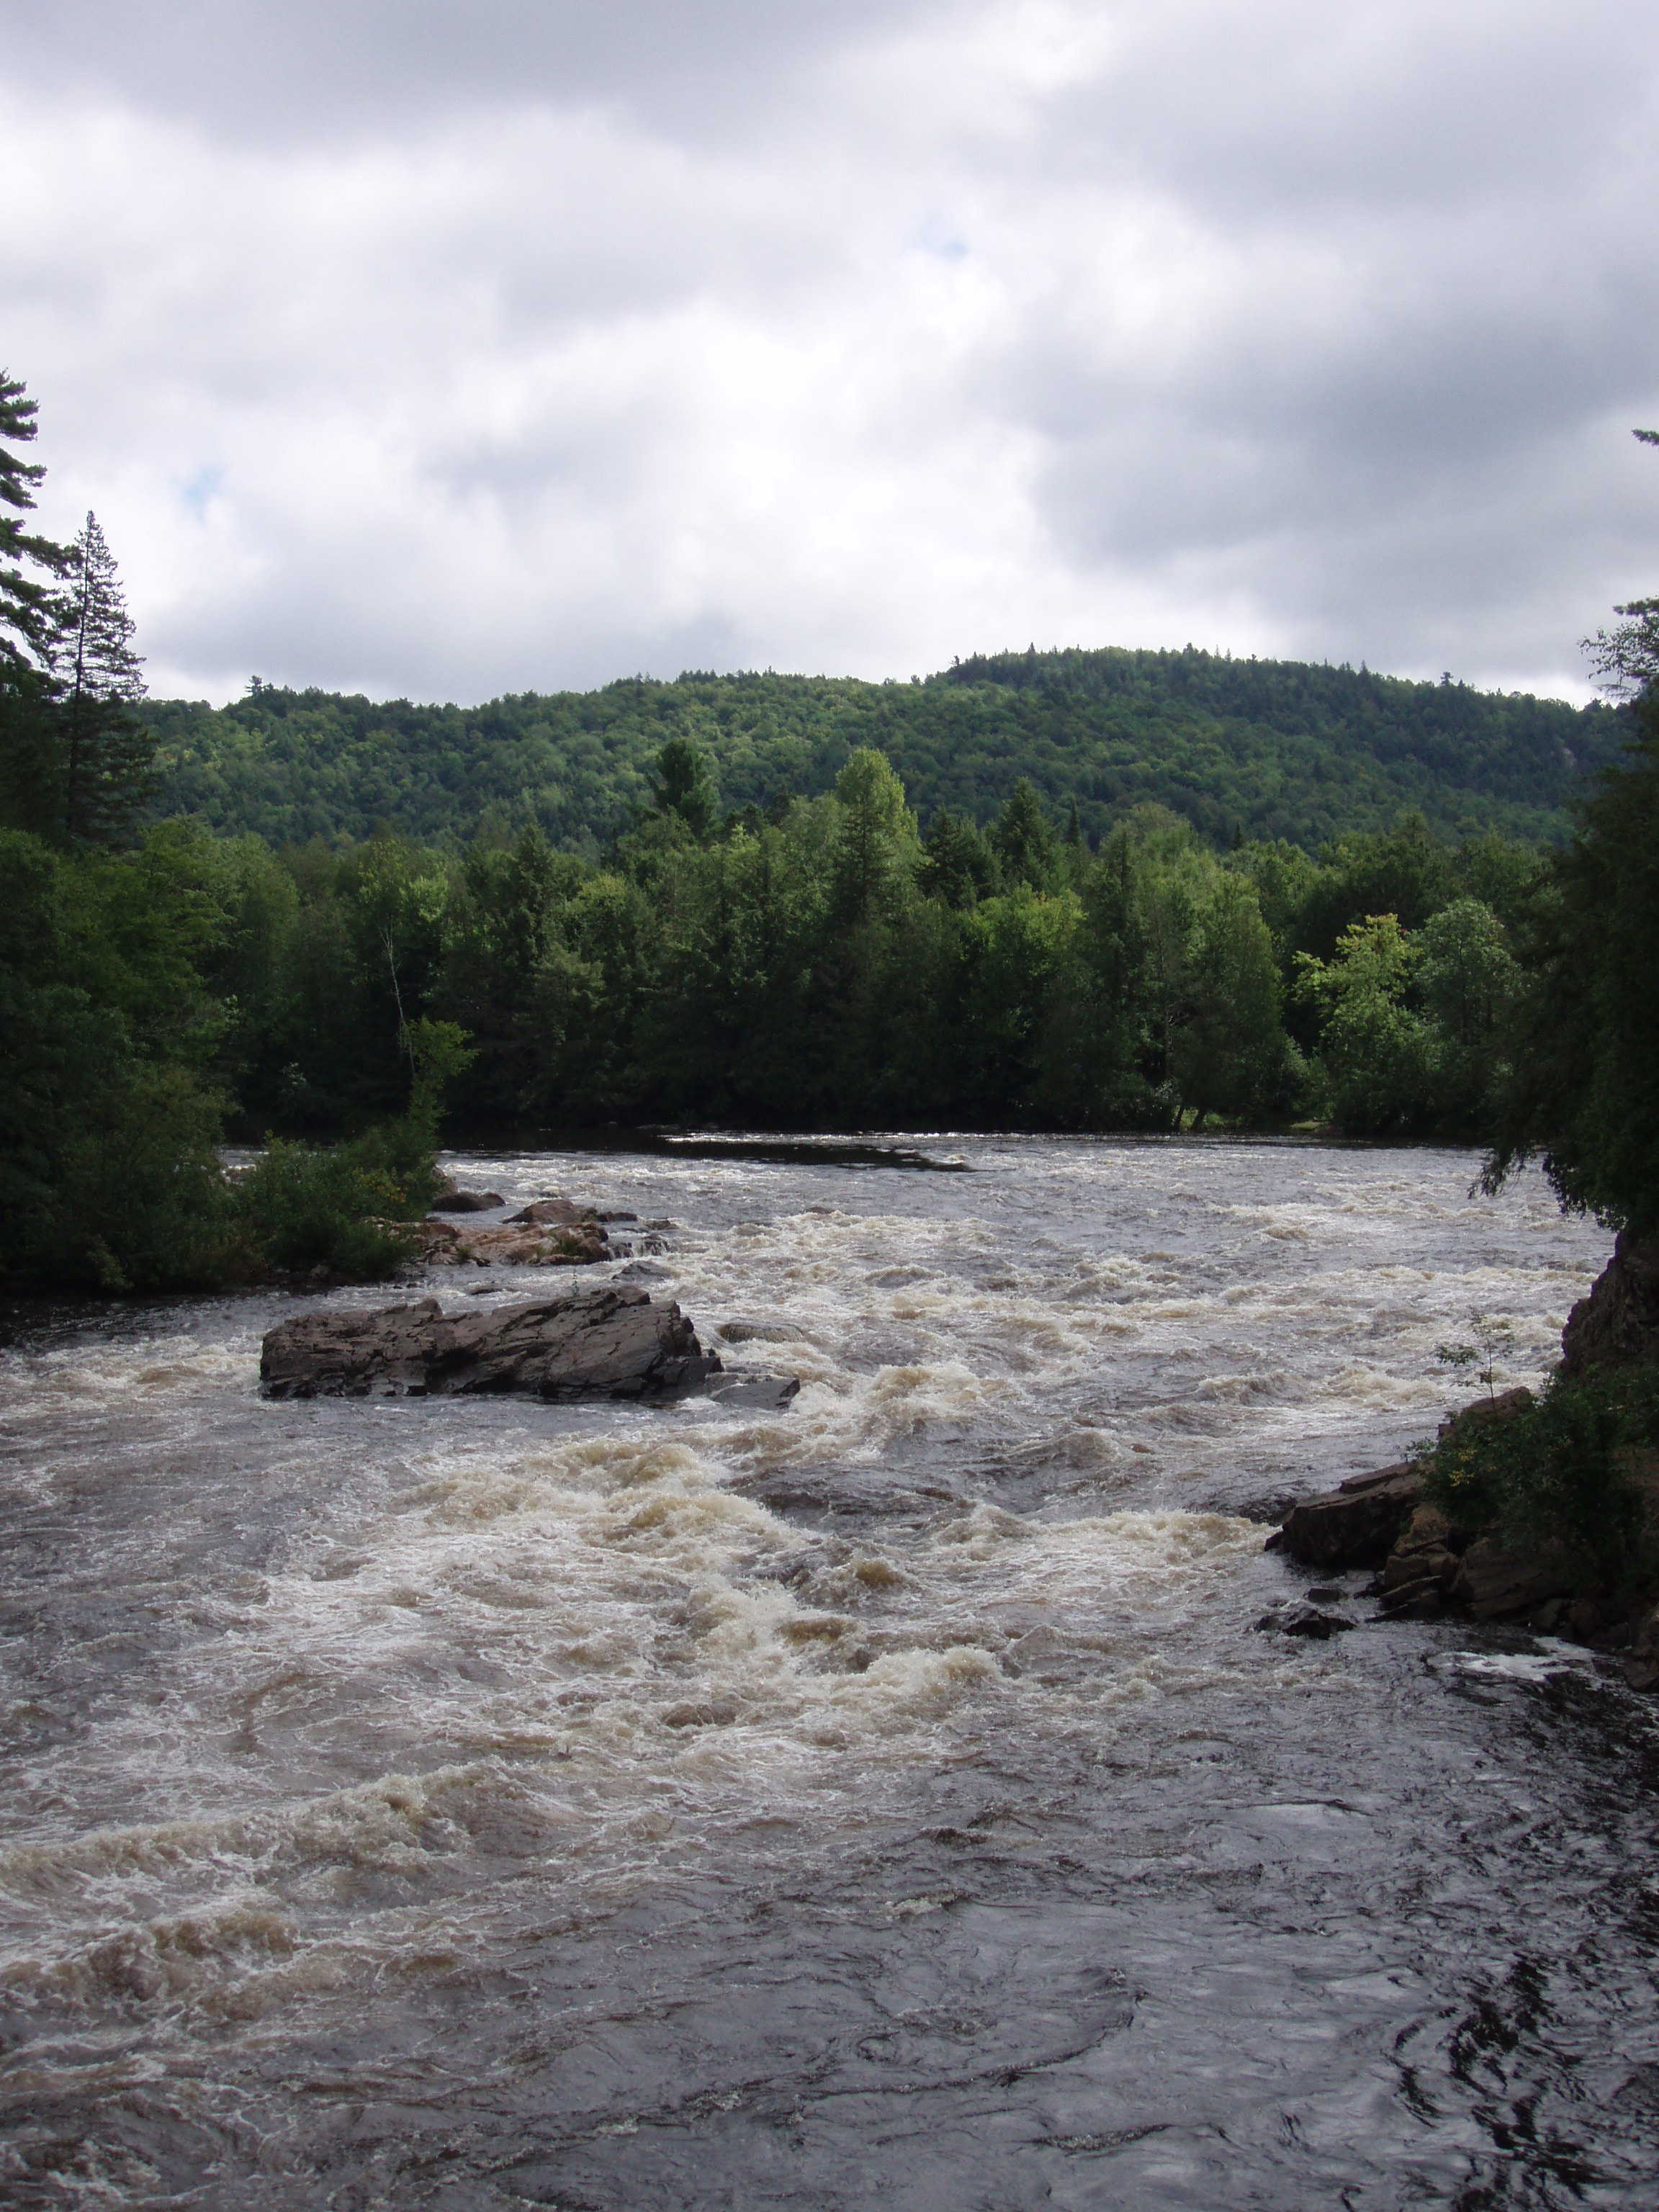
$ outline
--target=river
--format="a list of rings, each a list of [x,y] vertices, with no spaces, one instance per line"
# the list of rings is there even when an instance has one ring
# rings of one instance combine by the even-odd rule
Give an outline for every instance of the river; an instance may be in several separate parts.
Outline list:
[[[2,1355],[5,1572],[0,1963],[4,2073],[0,2202],[21,2206],[659,2212],[785,2207],[805,2212],[1207,2212],[1649,2206],[1659,2200],[1659,1902],[1653,1709],[1575,1647],[1455,1624],[1375,1626],[1349,1577],[1353,1632],[1309,1645],[1252,1626],[1310,1578],[1261,1551],[1266,1503],[1395,1457],[1463,1395],[1434,1357],[1475,1308],[1513,1323],[1515,1378],[1536,1377],[1607,1244],[1528,1182],[1494,1201],[1469,1196],[1472,1156],[1448,1150],[942,1138],[453,1159],[463,1182],[667,1217],[660,1282],[728,1359],[803,1378],[786,1413],[440,1400],[265,1404],[256,1393],[260,1334],[307,1302],[276,1294],[35,1317]],[[545,1295],[564,1275],[438,1272],[446,1301]]]

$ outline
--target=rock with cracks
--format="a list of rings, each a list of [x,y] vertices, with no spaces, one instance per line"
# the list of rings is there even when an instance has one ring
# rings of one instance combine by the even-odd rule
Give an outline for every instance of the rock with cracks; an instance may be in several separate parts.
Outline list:
[[[1326,1570],[1381,1565],[1421,1500],[1421,1471],[1413,1462],[1406,1462],[1375,1473],[1350,1478],[1335,1490],[1300,1502],[1289,1512],[1278,1535],[1269,1544],[1303,1562]]]
[[[316,1311],[272,1329],[263,1341],[260,1376],[264,1395],[273,1398],[520,1393],[552,1400],[589,1396],[659,1401],[702,1390],[722,1370],[719,1356],[703,1351],[694,1328],[676,1304],[654,1304],[645,1291],[611,1284],[559,1298],[447,1316],[433,1297],[369,1312]]]
[[[1608,1370],[1659,1362],[1659,1237],[1635,1238],[1626,1231],[1617,1238],[1614,1253],[1587,1297],[1573,1305],[1563,1332],[1562,1375],[1575,1381]]]

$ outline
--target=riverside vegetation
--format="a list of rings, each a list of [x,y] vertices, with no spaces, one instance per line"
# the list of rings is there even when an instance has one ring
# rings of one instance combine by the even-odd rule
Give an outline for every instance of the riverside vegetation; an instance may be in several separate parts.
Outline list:
[[[1630,702],[1633,744],[1581,806],[1573,836],[1549,860],[1523,939],[1522,981],[1505,1039],[1507,1069],[1492,1093],[1485,1186],[1495,1190],[1528,1159],[1537,1156],[1564,1208],[1590,1214],[1618,1233],[1613,1261],[1567,1322],[1562,1361],[1536,1396],[1519,1389],[1469,1408],[1424,1450],[1414,1474],[1390,1470],[1393,1553],[1382,1574],[1401,1607],[1434,1610],[1449,1597],[1473,1598],[1478,1610],[1522,1613],[1632,1644],[1632,1679],[1659,1687],[1659,999],[1651,980],[1659,951],[1659,599],[1622,606],[1618,627],[1591,641],[1599,673]],[[1486,1380],[1497,1379],[1489,1341]]]
[[[613,688],[589,708],[537,702],[536,758],[568,763],[576,815],[532,787],[524,718],[378,708],[257,688],[239,709],[138,708],[143,689],[113,562],[93,516],[70,549],[32,534],[33,403],[0,379],[0,736],[6,770],[0,853],[0,1187],[12,1288],[160,1289],[320,1266],[368,1277],[393,1272],[429,1199],[445,1085],[465,1070],[465,1125],[501,1130],[691,1118],[818,1127],[916,1124],[1150,1132],[1312,1122],[1346,1134],[1484,1140],[1494,1181],[1538,1154],[1565,1205],[1593,1212],[1638,1252],[1659,1230],[1659,661],[1654,602],[1637,602],[1599,647],[1622,705],[1583,711],[1340,672],[1166,655],[1060,655],[975,662],[921,687],[801,685],[777,678]],[[1501,1466],[1442,1459],[1436,1477],[1493,1516],[1582,1526],[1589,1437],[1609,1497],[1655,1433],[1652,1393],[1581,1378],[1538,1402]],[[1493,824],[1548,830],[1578,766],[1600,763],[1564,844],[1522,841]],[[227,1178],[216,1150],[226,1136],[274,1141],[242,1178]],[[354,744],[380,759],[385,804],[361,773],[341,766]],[[908,766],[927,808],[925,831],[895,761]],[[788,768],[807,788],[753,797]],[[1337,724],[1360,686],[1371,720]],[[1401,796],[1420,811],[1375,818]]]

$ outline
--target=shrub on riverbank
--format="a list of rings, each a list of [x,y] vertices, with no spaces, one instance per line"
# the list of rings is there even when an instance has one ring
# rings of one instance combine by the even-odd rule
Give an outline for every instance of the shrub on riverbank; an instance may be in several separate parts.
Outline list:
[[[33,1209],[17,1221],[0,1267],[0,1285],[18,1293],[79,1292],[109,1295],[222,1289],[319,1271],[338,1280],[380,1281],[408,1264],[416,1246],[408,1226],[426,1211],[437,1187],[430,1131],[408,1120],[380,1126],[331,1147],[276,1139],[246,1170],[228,1176],[213,1149],[220,1122],[216,1103],[191,1086],[167,1080],[173,1071],[145,1071],[136,1097],[125,1086],[113,1091],[100,1126],[78,1127],[50,1163],[54,1180],[36,1188]]]
[[[1515,1552],[1557,1547],[1571,1571],[1585,1582],[1623,1595],[1659,1587],[1659,1368],[1648,1366],[1576,1377],[1554,1375],[1536,1398],[1501,1421],[1455,1423],[1424,1455],[1424,1496],[1457,1528],[1496,1536]]]
[[[404,1226],[424,1213],[436,1188],[430,1146],[416,1147],[404,1125],[392,1123],[339,1146],[321,1148],[275,1139],[229,1193],[228,1270],[254,1276],[317,1271],[352,1280],[383,1280],[396,1273],[411,1257],[414,1242]]]

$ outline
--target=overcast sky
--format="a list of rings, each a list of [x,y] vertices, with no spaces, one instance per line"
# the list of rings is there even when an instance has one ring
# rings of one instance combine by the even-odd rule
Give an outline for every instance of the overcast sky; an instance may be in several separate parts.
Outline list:
[[[249,678],[461,702],[691,666],[903,677],[1003,646],[1199,643],[1585,696],[1577,641],[1619,599],[1659,589],[1659,456],[1628,435],[1659,418],[1659,59],[1630,0],[10,0],[0,80],[7,208],[0,247],[0,357],[40,399],[46,520],[63,535],[93,506],[120,562],[155,693],[234,696]]]

